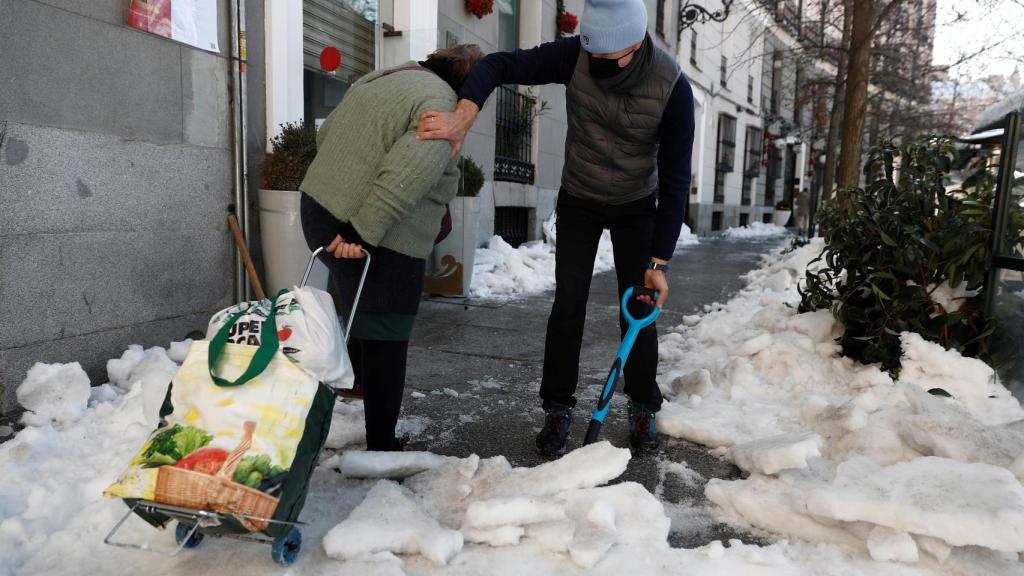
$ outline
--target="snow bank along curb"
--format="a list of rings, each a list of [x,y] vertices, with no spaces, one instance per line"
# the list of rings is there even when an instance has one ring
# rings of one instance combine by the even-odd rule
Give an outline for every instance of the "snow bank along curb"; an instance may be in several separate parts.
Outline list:
[[[525,243],[517,248],[513,248],[499,236],[492,236],[486,247],[476,250],[472,284],[470,290],[472,296],[479,298],[506,298],[553,289],[555,284],[555,251],[556,233],[549,220],[545,225],[545,235],[548,241],[536,241]],[[605,230],[601,237],[594,267],[594,274],[610,270],[615,267],[609,231]],[[698,243],[697,235],[692,234],[684,223],[677,244],[677,249]]]
[[[978,546],[1002,552],[1024,552],[1024,489],[1019,481],[1024,454],[1024,410],[982,361],[966,358],[911,333],[903,333],[902,375],[896,382],[876,366],[865,366],[843,357],[834,339],[841,330],[828,311],[796,314],[797,287],[808,263],[823,248],[819,239],[808,246],[769,258],[763,267],[746,275],[748,285],[730,303],[708,306],[703,316],[690,318],[661,338],[662,388],[668,398],[658,419],[659,432],[707,445],[726,455],[751,476],[737,481],[711,480],[704,491],[725,518],[804,540],[842,544],[867,551],[874,559],[917,562],[919,549],[938,561],[946,561],[959,547]],[[927,393],[937,387],[953,395],[950,399]]]

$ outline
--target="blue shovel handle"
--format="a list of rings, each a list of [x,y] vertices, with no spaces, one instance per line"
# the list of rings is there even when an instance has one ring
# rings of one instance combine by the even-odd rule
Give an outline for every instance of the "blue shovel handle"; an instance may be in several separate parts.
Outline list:
[[[627,323],[627,330],[622,340],[596,408],[592,416],[584,441],[584,446],[596,441],[608,411],[617,380],[639,333],[642,329],[654,323],[660,313],[661,309],[655,305],[649,314],[639,319],[633,317],[628,310],[628,304],[634,293],[634,287],[628,287],[621,300],[621,312]],[[659,293],[655,290],[637,286],[636,293],[649,296],[656,301]]]

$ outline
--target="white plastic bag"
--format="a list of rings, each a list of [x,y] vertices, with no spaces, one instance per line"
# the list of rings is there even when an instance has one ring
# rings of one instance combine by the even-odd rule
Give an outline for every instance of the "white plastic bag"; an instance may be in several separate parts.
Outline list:
[[[306,286],[278,295],[276,307],[276,322],[281,350],[291,361],[311,375],[331,387],[349,389],[354,385],[354,375],[343,334],[333,302],[329,294],[321,290]],[[229,339],[231,343],[258,346],[260,342],[260,332],[269,314],[271,299],[236,304],[211,316],[206,334],[208,339],[218,331],[233,314],[244,312],[231,329]]]

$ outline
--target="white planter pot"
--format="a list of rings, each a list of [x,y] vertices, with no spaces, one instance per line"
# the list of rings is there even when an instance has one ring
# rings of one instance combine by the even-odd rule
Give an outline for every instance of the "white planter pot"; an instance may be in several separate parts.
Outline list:
[[[311,254],[303,235],[300,212],[301,191],[265,190],[261,189],[258,194],[261,237],[265,275],[263,282],[268,297],[283,289],[290,289],[300,283]],[[312,269],[307,285],[323,290],[327,290],[328,270],[324,264],[317,261]]]
[[[773,214],[773,224],[780,226],[785,226],[790,218],[792,211],[790,210],[780,210],[776,209]]]
[[[468,296],[472,280],[476,246],[476,231],[480,213],[480,203],[478,197],[455,197],[449,205],[452,218],[452,231],[444,240],[435,246],[431,256],[431,269],[425,283],[425,289],[428,293],[446,296]]]

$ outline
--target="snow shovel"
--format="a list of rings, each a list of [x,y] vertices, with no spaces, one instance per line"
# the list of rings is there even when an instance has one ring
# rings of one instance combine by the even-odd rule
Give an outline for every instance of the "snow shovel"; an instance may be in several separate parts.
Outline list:
[[[608,411],[618,378],[621,373],[630,352],[640,331],[654,322],[660,313],[660,308],[655,306],[647,316],[639,319],[634,318],[627,309],[627,305],[635,292],[637,296],[646,295],[657,301],[658,291],[644,287],[628,287],[621,300],[621,312],[628,325],[626,333],[623,337],[615,359],[589,425],[583,444],[588,445],[596,441]]]

